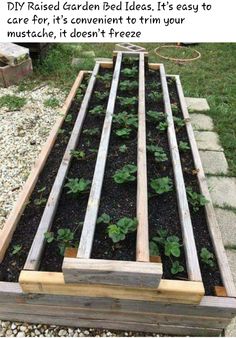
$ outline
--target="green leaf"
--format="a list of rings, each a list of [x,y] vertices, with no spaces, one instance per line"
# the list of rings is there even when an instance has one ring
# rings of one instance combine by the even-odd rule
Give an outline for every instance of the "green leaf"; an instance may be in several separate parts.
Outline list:
[[[169,192],[173,190],[173,184],[172,180],[168,177],[164,177],[162,178],[152,179],[150,184],[151,188],[155,191],[156,194],[161,194]]]
[[[98,224],[102,223],[106,224],[109,224],[111,220],[111,218],[108,214],[104,213],[99,217],[98,216],[97,223]]]
[[[159,256],[160,254],[158,246],[155,242],[151,241],[150,241],[149,245],[150,255],[153,256]]]
[[[119,184],[121,184],[134,181],[136,180],[136,176],[133,175],[137,172],[137,166],[127,164],[129,165],[125,165],[122,169],[117,170],[113,176],[114,181]]]
[[[181,265],[180,265],[179,261],[176,261],[172,263],[171,272],[171,273],[175,275],[179,273],[184,271],[184,267]]]
[[[120,227],[115,224],[111,224],[110,226],[109,224],[108,230],[108,234],[110,238],[111,238],[114,243],[116,243],[125,239],[126,236],[125,235]]]
[[[54,233],[52,232],[47,232],[45,233],[44,234],[44,238],[46,239],[47,243],[52,243],[54,240]]]
[[[119,147],[119,151],[122,153],[125,153],[127,150],[128,149],[126,145],[124,144]]]
[[[83,178],[80,179],[76,178],[71,178],[73,179],[68,179],[68,183],[64,186],[68,188],[67,194],[71,194],[78,195],[82,193],[88,192],[88,191],[90,187],[91,181]]]
[[[13,245],[12,255],[16,255],[20,253],[22,249],[22,245],[16,244],[18,245]]]

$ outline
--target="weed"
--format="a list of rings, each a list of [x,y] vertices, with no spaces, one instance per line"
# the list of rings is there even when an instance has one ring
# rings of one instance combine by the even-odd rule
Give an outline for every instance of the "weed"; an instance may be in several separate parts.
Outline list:
[[[56,98],[50,98],[44,101],[44,106],[50,108],[55,108],[60,106],[60,103],[58,99]]]
[[[43,197],[43,193],[46,191],[46,187],[43,187],[37,191],[40,195],[39,198],[38,198],[34,200],[34,204],[37,206],[41,206],[46,204],[47,200],[47,199]]]
[[[204,247],[204,248],[201,249],[200,258],[201,256],[201,261],[205,264],[213,268],[215,266],[214,261],[214,257],[213,253],[211,253],[208,249]]]
[[[189,150],[190,150],[190,148],[187,142],[181,141],[179,143],[179,150],[183,152],[185,152]]]
[[[20,97],[13,95],[5,95],[1,97],[0,98],[0,108],[5,107],[10,111],[16,111],[21,109],[26,103],[27,102],[25,98]]]
[[[155,194],[161,195],[161,194],[169,192],[173,190],[173,184],[172,180],[168,177],[164,177],[160,178],[152,179],[150,185],[153,190],[154,190]]]
[[[193,191],[191,187],[187,187],[186,189],[188,200],[192,207],[194,212],[197,212],[200,208],[201,207],[205,206],[205,205],[210,202],[204,197],[206,196],[203,195]]]
[[[136,231],[138,222],[136,218],[132,219],[127,217],[123,217],[125,218],[121,218],[116,224],[110,224],[107,229],[109,237],[112,239],[113,243],[116,243],[121,241],[125,239],[127,234]]]
[[[129,165],[125,165],[122,169],[117,170],[115,174],[113,176],[114,181],[119,184],[121,184],[134,181],[136,180],[136,176],[134,175],[137,171],[137,167],[136,165],[128,164]]]
[[[152,111],[148,111],[147,113],[147,117],[148,121],[156,123],[161,121],[165,116],[166,115],[162,112]]]
[[[99,128],[98,128],[94,127],[96,128],[85,129],[83,130],[83,134],[90,136],[95,136],[99,135],[100,131]]]
[[[67,194],[70,194],[78,196],[82,194],[87,193],[89,192],[90,184],[91,186],[91,181],[83,178],[80,179],[76,178],[71,178],[73,179],[68,179],[68,183],[66,184],[65,185],[66,188],[68,188]]]
[[[21,253],[22,249],[22,245],[18,244],[14,245],[13,244],[13,248],[11,253],[13,254],[11,255],[19,255]]]
[[[155,145],[152,144],[147,146],[147,150],[154,155],[156,162],[164,162],[168,160],[168,158],[163,148],[156,145]]]

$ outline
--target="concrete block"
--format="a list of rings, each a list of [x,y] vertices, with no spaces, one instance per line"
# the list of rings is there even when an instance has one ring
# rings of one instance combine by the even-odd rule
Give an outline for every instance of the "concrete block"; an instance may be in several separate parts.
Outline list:
[[[12,66],[18,65],[25,61],[25,60],[29,59],[29,49],[18,45],[13,43],[0,43],[0,61],[4,63],[5,64]]]
[[[225,246],[235,246],[236,248],[236,214],[232,211],[224,209],[219,208],[215,208],[215,211],[218,223],[220,227],[222,236],[223,242]],[[236,260],[235,263],[236,265]]]
[[[199,98],[185,97],[186,103],[188,107],[189,110],[194,111],[205,111],[210,110],[210,108],[206,99],[204,98]]]
[[[227,174],[228,170],[228,164],[224,154],[224,152],[216,151],[200,151],[200,155],[205,173],[214,175],[219,174]]]
[[[229,206],[235,208],[236,208],[236,178],[230,177],[216,177],[212,176],[207,178],[208,184],[212,198],[213,203],[220,206],[220,207]]]
[[[31,59],[27,59],[27,60],[18,65],[14,66],[14,67],[9,65],[3,64],[0,63],[0,86],[7,87],[19,83],[22,79],[30,74],[33,70],[32,63]]]
[[[197,143],[199,150],[208,150],[219,151],[223,151],[223,149],[220,144],[218,134],[214,132],[208,131],[196,131],[194,132]]]
[[[212,120],[211,117],[208,116],[204,114],[198,114],[194,113],[196,114],[190,114],[191,119],[191,123],[193,127],[194,130],[198,130],[211,131],[214,129],[214,125]]]

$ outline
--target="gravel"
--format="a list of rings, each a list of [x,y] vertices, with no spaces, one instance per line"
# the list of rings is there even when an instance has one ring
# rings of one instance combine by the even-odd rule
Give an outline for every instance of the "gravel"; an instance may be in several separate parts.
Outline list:
[[[0,230],[3,225],[20,191],[30,172],[31,168],[41,149],[59,112],[59,107],[55,109],[45,107],[44,103],[47,99],[56,97],[61,105],[64,101],[66,95],[58,89],[49,87],[48,85],[42,85],[32,91],[17,92],[17,87],[13,86],[8,88],[1,88],[0,97],[7,95],[15,95],[21,97],[26,98],[27,102],[20,111],[10,111],[5,107],[0,108],[0,156],[1,160],[0,165]]]

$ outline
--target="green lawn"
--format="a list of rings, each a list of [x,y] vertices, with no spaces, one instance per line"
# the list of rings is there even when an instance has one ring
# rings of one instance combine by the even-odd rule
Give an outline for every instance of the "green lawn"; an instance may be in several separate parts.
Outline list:
[[[159,44],[140,44],[146,47],[150,54],[149,58],[151,62],[164,62],[167,74],[180,74],[184,90],[186,96],[201,97],[206,97],[210,105],[211,109],[208,113],[214,120],[216,130],[219,134],[223,146],[230,166],[230,174],[236,175],[236,44],[200,44],[194,47],[200,52],[202,56],[199,60],[184,64],[179,64],[161,59],[155,55],[154,50]],[[92,69],[95,61],[91,58],[87,58],[76,68],[71,67],[71,61],[73,57],[80,57],[83,51],[94,50],[97,57],[111,57],[114,48],[114,44],[82,44],[80,50],[76,44],[58,44],[52,47],[46,59],[40,64],[35,67],[34,79],[45,80],[54,82],[56,86],[60,86],[69,90],[77,73],[81,69]]]

